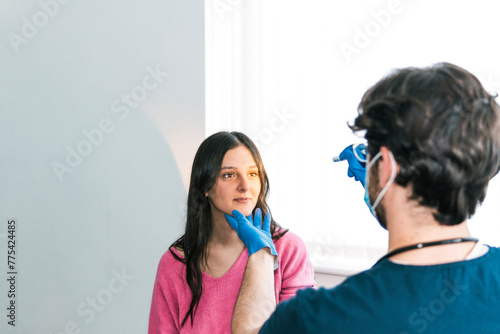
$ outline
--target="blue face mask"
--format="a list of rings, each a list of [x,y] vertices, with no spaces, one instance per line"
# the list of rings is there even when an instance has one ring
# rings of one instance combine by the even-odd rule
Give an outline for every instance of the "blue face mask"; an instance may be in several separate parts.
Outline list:
[[[393,155],[391,151],[389,151],[389,155],[391,162],[392,169],[391,172],[391,176],[385,187],[382,190],[377,197],[373,205],[370,203],[369,192],[368,193],[369,185],[369,170],[372,165],[383,155],[380,151],[375,155],[373,159],[370,160],[366,167],[365,184],[365,195],[364,199],[372,214],[378,220],[375,210],[390,186],[395,181],[397,170],[396,172],[397,167],[396,162]]]

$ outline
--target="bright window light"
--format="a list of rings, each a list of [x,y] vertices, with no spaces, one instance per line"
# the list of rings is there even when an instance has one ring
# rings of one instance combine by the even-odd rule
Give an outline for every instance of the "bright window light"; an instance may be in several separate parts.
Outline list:
[[[357,116],[357,106],[364,91],[395,68],[430,65],[442,61],[454,63],[474,73],[492,93],[500,90],[500,72],[498,68],[497,15],[500,5],[491,1],[459,2],[454,1],[366,0],[340,2],[328,0],[268,0],[264,1],[206,0],[206,135],[222,130],[239,130],[251,136],[259,146],[271,183],[270,203],[273,215],[278,222],[303,238],[308,246],[313,264],[318,272],[350,274],[370,266],[387,250],[387,234],[371,215],[363,200],[364,190],[360,184],[347,177],[347,162],[333,163],[331,159],[349,144],[361,141],[346,126]],[[472,233],[490,245],[500,245],[498,217],[500,213],[500,180],[497,176],[490,184],[487,199],[470,222]]]

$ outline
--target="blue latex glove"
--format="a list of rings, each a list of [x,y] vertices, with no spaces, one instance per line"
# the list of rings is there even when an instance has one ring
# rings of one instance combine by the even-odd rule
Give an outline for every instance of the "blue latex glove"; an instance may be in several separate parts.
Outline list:
[[[225,214],[226,219],[236,232],[247,248],[249,256],[252,254],[265,247],[269,248],[272,255],[275,255],[275,270],[277,267],[278,254],[271,236],[270,229],[271,217],[269,213],[265,214],[264,221],[262,225],[262,214],[260,209],[256,209],[254,219],[252,216],[246,217],[243,214],[236,210],[232,212],[232,216]]]
[[[366,145],[361,144],[356,146],[350,145],[344,149],[341,153],[338,158],[334,158],[334,161],[338,161],[347,160],[349,165],[348,170],[348,177],[354,177],[355,180],[360,182],[364,188],[365,186],[366,164],[366,156],[367,154],[366,149]]]

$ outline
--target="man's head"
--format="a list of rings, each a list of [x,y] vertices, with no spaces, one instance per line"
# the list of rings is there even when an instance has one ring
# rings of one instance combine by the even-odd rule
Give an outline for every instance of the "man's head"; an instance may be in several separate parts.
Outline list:
[[[410,199],[415,200],[421,205],[434,209],[434,217],[442,225],[457,225],[474,214],[477,205],[484,200],[488,182],[500,170],[500,108],[493,98],[482,86],[477,78],[464,69],[448,63],[441,63],[428,68],[408,68],[396,71],[380,81],[366,92],[359,106],[359,115],[351,127],[353,131],[366,130],[365,137],[368,142],[368,152],[373,158],[383,146],[392,151],[399,167],[399,172],[395,181],[398,185],[411,188],[412,192]]]

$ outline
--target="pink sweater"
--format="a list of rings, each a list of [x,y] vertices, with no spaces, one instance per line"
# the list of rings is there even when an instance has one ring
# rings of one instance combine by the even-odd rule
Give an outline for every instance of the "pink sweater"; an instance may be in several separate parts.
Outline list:
[[[192,327],[189,318],[182,329],[181,323],[189,308],[191,300],[191,293],[185,278],[185,265],[173,257],[169,250],[161,258],[158,269],[153,293],[149,324],[149,334],[183,333],[209,334],[224,333],[231,333],[230,328],[232,314],[242,281],[248,257],[248,251],[244,250],[232,267],[221,278],[215,278],[203,272],[203,291]],[[294,296],[298,289],[315,286],[313,270],[308,258],[305,246],[301,239],[289,231],[275,243],[279,258],[279,267],[275,272],[275,286],[276,300],[280,302]]]

